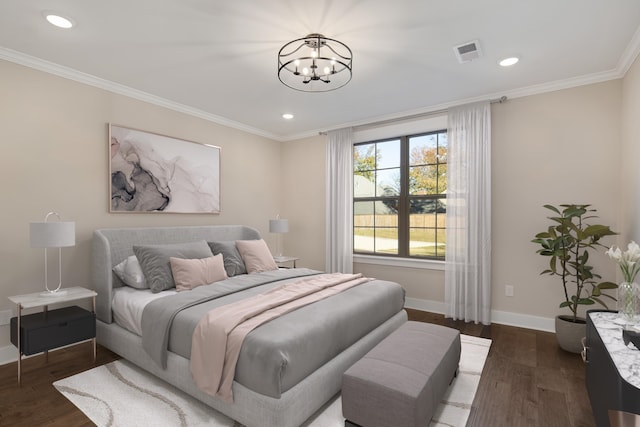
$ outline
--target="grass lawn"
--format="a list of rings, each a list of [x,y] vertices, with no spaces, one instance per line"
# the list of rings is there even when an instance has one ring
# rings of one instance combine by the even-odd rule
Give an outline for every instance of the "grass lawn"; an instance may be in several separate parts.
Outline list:
[[[436,229],[411,228],[411,233],[410,252],[411,256],[436,256],[443,255],[445,250],[445,235],[444,230],[440,230],[436,237]],[[354,247],[357,251],[374,252],[374,239],[387,239],[391,241],[397,241],[398,235],[396,228],[356,228],[353,234],[357,237],[371,238],[364,240],[360,240],[359,246]],[[376,252],[381,253],[397,254],[397,245],[391,244],[389,248],[378,248]],[[439,252],[436,254],[436,247]]]

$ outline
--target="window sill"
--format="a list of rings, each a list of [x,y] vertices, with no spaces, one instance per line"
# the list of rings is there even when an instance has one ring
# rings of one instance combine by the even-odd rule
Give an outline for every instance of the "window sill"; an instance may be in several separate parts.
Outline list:
[[[433,260],[402,258],[396,258],[380,256],[366,255],[359,255],[353,254],[353,263],[382,265],[398,267],[405,267],[421,269],[440,270],[445,271],[445,261]]]

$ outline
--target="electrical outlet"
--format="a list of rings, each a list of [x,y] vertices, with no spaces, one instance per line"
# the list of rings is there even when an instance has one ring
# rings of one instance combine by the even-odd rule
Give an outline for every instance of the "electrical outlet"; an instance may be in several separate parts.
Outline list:
[[[513,297],[514,295],[514,287],[511,285],[506,285],[505,288],[505,295],[508,297]]]
[[[10,323],[10,319],[12,316],[12,310],[8,309],[10,310],[0,310],[0,325],[7,325]]]

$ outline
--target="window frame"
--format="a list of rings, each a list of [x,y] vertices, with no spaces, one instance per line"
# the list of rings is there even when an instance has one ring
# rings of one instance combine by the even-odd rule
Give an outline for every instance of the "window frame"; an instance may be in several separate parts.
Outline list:
[[[438,200],[446,199],[446,195],[442,193],[420,194],[409,194],[410,174],[411,166],[410,140],[414,138],[432,135],[447,134],[447,127],[399,136],[392,136],[371,140],[355,142],[353,146],[354,153],[357,146],[376,144],[377,151],[377,144],[393,141],[400,141],[400,194],[393,196],[378,196],[374,192],[374,196],[357,197],[353,194],[352,203],[355,218],[355,207],[357,202],[374,202],[388,200],[397,200],[397,226],[398,246],[397,253],[371,252],[357,251],[355,245],[356,232],[357,227],[354,220],[352,232],[354,258],[364,263],[368,263],[378,258],[406,260],[410,263],[421,261],[430,268],[437,266],[445,261],[445,255],[438,256],[424,255],[410,255],[411,215],[411,206],[412,200],[435,200],[437,206]],[[446,230],[446,227],[438,227],[437,216],[434,228],[424,228],[433,230],[436,242],[439,230]],[[438,162],[434,165],[438,168],[443,164],[448,168],[448,162]],[[378,169],[377,166],[371,171],[376,172],[385,168]],[[375,230],[375,204],[373,229]],[[352,171],[355,177],[355,166]]]

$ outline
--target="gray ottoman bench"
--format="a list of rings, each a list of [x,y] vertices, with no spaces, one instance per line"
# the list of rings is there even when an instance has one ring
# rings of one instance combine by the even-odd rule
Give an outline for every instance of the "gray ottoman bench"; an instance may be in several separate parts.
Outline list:
[[[393,332],[344,373],[342,387],[342,410],[346,426],[380,427],[427,426],[452,380],[456,376],[461,353],[460,334],[458,330],[429,323],[408,321]]]

